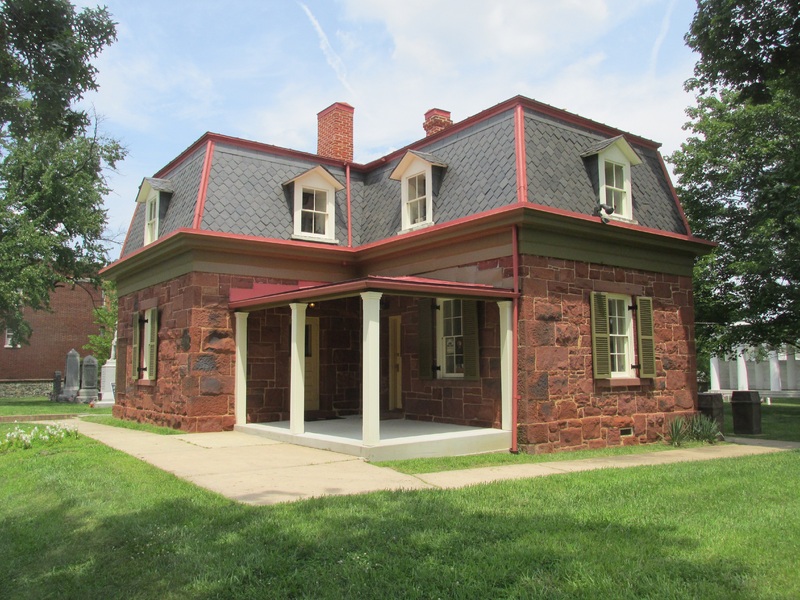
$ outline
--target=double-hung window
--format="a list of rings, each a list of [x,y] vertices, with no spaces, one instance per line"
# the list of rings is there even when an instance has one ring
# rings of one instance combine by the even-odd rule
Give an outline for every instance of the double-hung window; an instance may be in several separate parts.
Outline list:
[[[390,175],[390,179],[399,181],[401,185],[401,232],[413,231],[434,224],[433,211],[433,199],[438,193],[446,166],[441,160],[430,154],[414,151],[408,151]]]
[[[300,224],[301,234],[320,235],[318,236],[327,237],[329,230],[329,217],[327,201],[328,191],[303,187],[302,194]]]
[[[480,375],[477,302],[473,300],[451,299],[444,298],[432,299],[421,298],[419,302],[419,369],[421,378],[453,378],[476,379]]]
[[[648,297],[635,297],[617,294],[594,292],[591,299],[593,365],[594,377],[598,379],[633,378],[654,378],[656,373],[653,315],[653,300]]]
[[[167,179],[145,178],[140,186],[136,201],[144,206],[144,229],[143,242],[145,246],[154,242],[158,239],[162,221],[165,217],[174,189],[171,181]]]
[[[155,307],[144,310],[134,312],[132,326],[132,368],[131,377],[135,380],[155,380],[157,373],[158,321],[158,309]]]
[[[597,161],[597,175],[599,187],[598,205],[597,210],[604,219],[609,218],[630,221],[634,221],[631,176],[631,168],[642,163],[642,159],[622,135],[602,141],[581,155],[585,158]]]
[[[5,335],[5,343],[4,348],[19,348],[21,344],[13,344],[13,333],[10,328],[6,328]]]
[[[146,216],[144,240],[145,245],[150,244],[158,238],[159,216],[159,192],[155,191],[148,198],[146,202]]]
[[[419,225],[428,221],[428,199],[425,173],[420,173],[411,176],[406,180],[407,190],[407,199],[405,203],[405,209],[409,226]]]
[[[335,243],[335,193],[345,188],[324,168],[319,166],[309,170],[284,185],[293,186],[294,214],[293,239]]]

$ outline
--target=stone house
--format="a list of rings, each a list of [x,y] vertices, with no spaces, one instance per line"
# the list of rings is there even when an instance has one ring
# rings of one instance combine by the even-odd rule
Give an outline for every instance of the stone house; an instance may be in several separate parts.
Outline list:
[[[82,355],[88,354],[82,347],[89,342],[88,335],[99,334],[99,326],[94,323],[93,310],[101,306],[103,301],[102,290],[87,283],[73,285],[61,285],[50,294],[50,311],[37,311],[25,309],[23,314],[33,330],[28,344],[14,344],[10,331],[3,326],[4,342],[0,349],[0,397],[37,396],[51,393],[53,386],[53,378],[56,371],[64,373],[67,353],[73,348]]]
[[[316,155],[208,132],[157,173],[143,180],[122,256],[103,273],[118,284],[119,308],[116,416],[194,431],[240,429],[284,440],[376,458],[504,450],[542,452],[656,441],[670,417],[695,411],[696,381],[691,274],[693,259],[711,246],[692,236],[655,142],[522,97],[515,97],[455,124],[447,111],[433,109],[424,115],[425,138],[367,164],[353,163],[353,107],[338,102],[318,114],[318,151]]]

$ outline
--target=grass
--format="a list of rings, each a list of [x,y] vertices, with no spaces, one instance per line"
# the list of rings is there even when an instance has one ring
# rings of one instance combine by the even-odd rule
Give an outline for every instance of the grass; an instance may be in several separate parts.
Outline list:
[[[770,405],[761,404],[762,434],[754,435],[740,435],[745,438],[781,440],[783,441],[800,442],[800,399],[794,398],[773,398]],[[725,427],[724,432],[728,435],[738,435],[733,433],[733,425],[731,405],[727,403],[724,406]]]
[[[77,404],[62,402],[51,402],[47,397],[22,397],[20,398],[0,398],[0,417],[17,416],[28,416],[58,414],[82,414],[86,413],[99,414],[111,414],[111,407],[93,408],[86,404]]]
[[[466,456],[411,459],[379,462],[375,463],[379,466],[391,468],[400,472],[408,474],[420,474],[454,470],[522,464],[552,462],[625,455],[675,450],[676,448],[665,443],[655,443],[653,444],[611,447],[594,450],[582,450],[545,454],[530,454],[522,453],[515,455],[508,452],[498,453],[490,453]],[[705,444],[694,442],[684,442],[680,447],[685,448],[699,447]]]
[[[109,416],[96,416],[92,415],[83,418],[82,420],[94,422],[99,424],[141,431],[163,435],[178,435],[185,434],[186,432],[165,427],[144,423],[120,419]]]
[[[48,448],[14,451],[0,455],[0,565],[0,590],[9,598],[453,598],[572,598],[603,599],[664,598],[755,599],[800,597],[800,573],[795,566],[800,539],[800,452],[788,452],[737,459],[579,473],[442,491],[388,492],[347,497],[329,497],[270,507],[241,506],[82,436]]]

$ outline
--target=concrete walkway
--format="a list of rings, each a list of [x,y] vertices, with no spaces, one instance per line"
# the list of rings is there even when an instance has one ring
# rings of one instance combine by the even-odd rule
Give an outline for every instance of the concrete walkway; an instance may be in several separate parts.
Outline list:
[[[108,426],[78,419],[68,421],[81,433],[198,485],[240,502],[263,505],[328,495],[347,495],[383,490],[446,489],[502,480],[525,478],[598,469],[664,464],[769,453],[799,447],[797,443],[745,440],[741,443],[601,458],[493,467],[415,475],[407,475],[368,463],[357,457],[279,442],[239,432],[170,435],[166,436]]]

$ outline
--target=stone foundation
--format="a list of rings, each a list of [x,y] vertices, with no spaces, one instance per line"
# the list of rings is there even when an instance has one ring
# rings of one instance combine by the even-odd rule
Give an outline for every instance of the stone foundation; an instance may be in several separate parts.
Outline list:
[[[53,384],[52,380],[34,380],[16,381],[0,382],[0,398],[40,397],[41,396],[49,397],[53,388]]]

